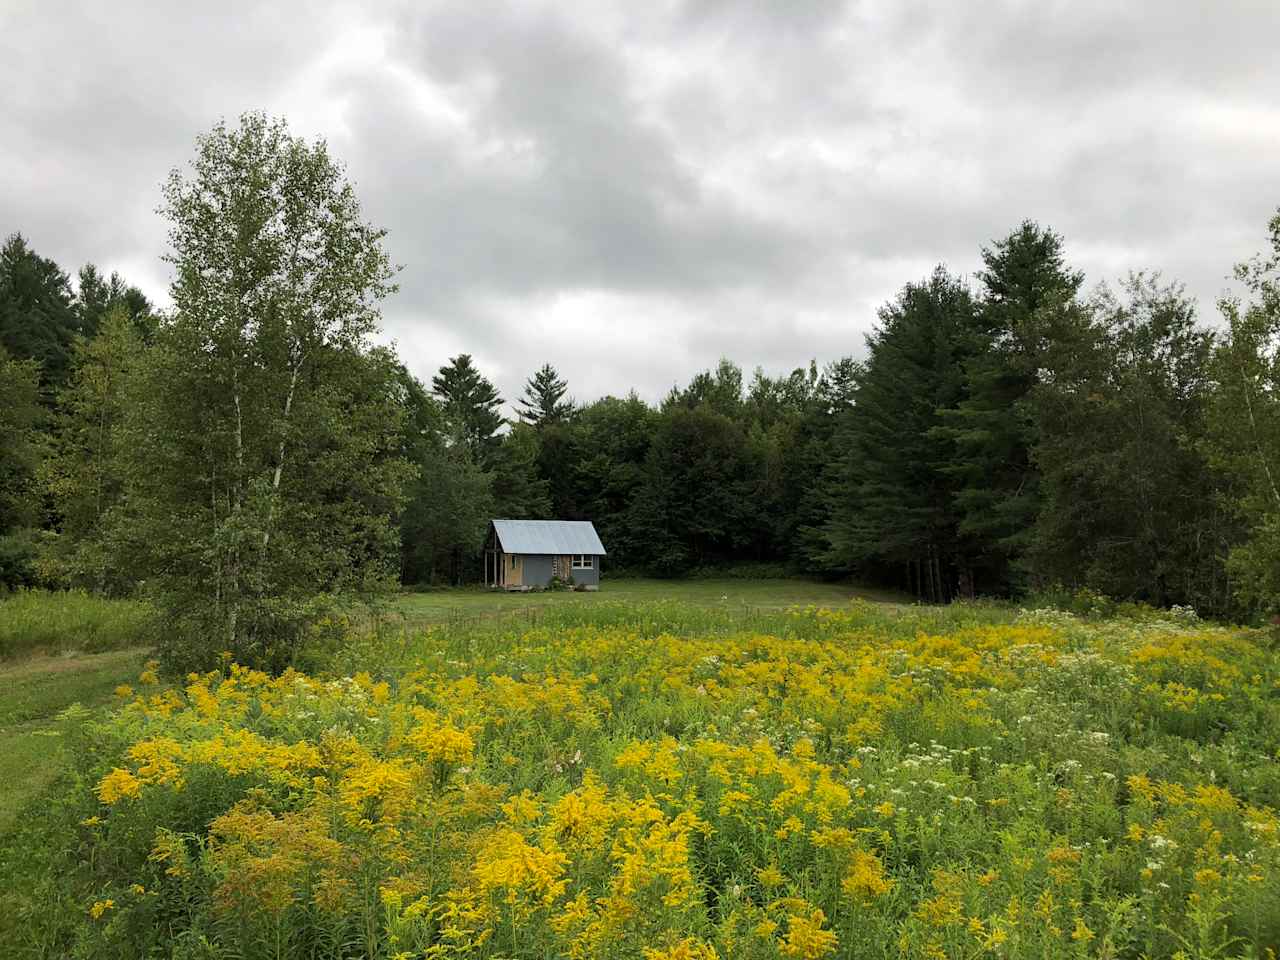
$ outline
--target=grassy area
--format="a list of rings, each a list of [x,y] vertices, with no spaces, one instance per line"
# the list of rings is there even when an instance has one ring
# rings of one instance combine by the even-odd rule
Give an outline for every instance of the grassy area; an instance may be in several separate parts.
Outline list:
[[[36,654],[58,654],[74,651],[92,653],[136,647],[146,644],[151,630],[152,611],[146,604],[136,601],[104,598],[82,591],[52,591],[28,590],[0,598],[0,660]]]
[[[54,778],[65,760],[58,748],[54,717],[73,703],[96,706],[110,702],[117,686],[132,682],[141,670],[146,654],[138,649],[87,655],[33,658],[0,667],[0,784],[0,835],[10,828],[19,810]]]
[[[792,606],[816,605],[837,609],[847,608],[854,599],[900,603],[905,598],[894,592],[839,583],[786,579],[760,580],[726,579],[670,580],[638,579],[605,580],[598,592],[563,592],[512,593],[474,588],[446,589],[406,592],[395,600],[392,608],[411,625],[445,623],[461,619],[482,618],[555,606],[589,607],[596,605],[672,602],[710,609],[733,610],[782,610]]]

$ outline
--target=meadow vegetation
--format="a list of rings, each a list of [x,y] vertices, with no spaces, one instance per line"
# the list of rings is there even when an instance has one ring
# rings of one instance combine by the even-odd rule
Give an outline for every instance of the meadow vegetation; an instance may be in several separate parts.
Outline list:
[[[1280,941],[1280,663],[1267,632],[1206,625],[1188,611],[1115,620],[984,605],[919,608],[871,604],[779,610],[604,601],[550,604],[528,617],[353,634],[339,621],[317,626],[313,672],[267,675],[229,663],[171,686],[144,669],[105,718],[71,710],[60,722],[60,738],[76,758],[35,821],[10,838],[4,856],[14,954],[88,957],[617,957],[674,958],[1266,956]]]
[[[81,590],[59,591],[19,590],[7,596],[0,595],[0,660],[37,654],[97,653],[147,645],[155,642],[152,610],[146,603],[135,600],[108,598]]]

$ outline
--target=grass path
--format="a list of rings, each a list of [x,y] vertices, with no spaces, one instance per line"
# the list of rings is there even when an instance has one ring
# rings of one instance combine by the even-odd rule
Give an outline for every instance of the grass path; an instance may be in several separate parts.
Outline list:
[[[44,788],[57,774],[63,761],[56,742],[55,718],[60,711],[77,702],[90,707],[109,703],[118,684],[133,682],[146,659],[145,650],[124,650],[105,653],[34,658],[0,665],[0,786],[0,833],[6,832],[27,800]]]

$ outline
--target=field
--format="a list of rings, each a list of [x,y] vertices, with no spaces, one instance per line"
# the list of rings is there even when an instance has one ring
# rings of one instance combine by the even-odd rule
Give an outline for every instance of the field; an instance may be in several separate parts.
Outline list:
[[[625,603],[664,603],[673,601],[691,606],[730,611],[777,611],[793,606],[815,605],[841,609],[855,599],[898,601],[904,599],[892,592],[843,584],[793,580],[711,579],[679,581],[640,579],[608,580],[598,593],[541,592],[509,593],[476,589],[431,591],[402,594],[391,607],[412,626],[462,621],[502,614],[536,612],[550,606]]]
[[[72,758],[35,816],[23,817],[6,845],[5,955],[124,957],[620,957],[669,958],[1265,956],[1280,940],[1280,663],[1267,632],[1207,626],[1188,615],[1085,621],[1057,611],[959,605],[943,609],[872,603],[820,585],[766,585],[698,584],[680,601],[638,582],[630,594],[506,596],[448,593],[406,597],[373,633],[352,630],[340,646],[317,651],[315,675],[265,676],[233,666],[171,686],[140,670],[110,715],[73,710],[51,726]],[[13,716],[48,714],[37,691]]]

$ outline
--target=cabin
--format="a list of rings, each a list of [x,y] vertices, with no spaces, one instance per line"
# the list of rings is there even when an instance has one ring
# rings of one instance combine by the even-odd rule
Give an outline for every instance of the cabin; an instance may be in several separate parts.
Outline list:
[[[490,522],[484,554],[485,585],[515,591],[547,587],[555,577],[593,591],[599,587],[601,561],[606,552],[591,521],[519,520],[495,519]]]

